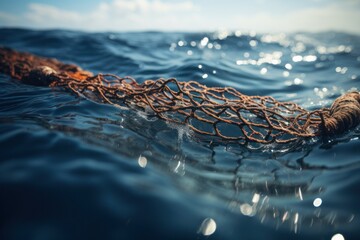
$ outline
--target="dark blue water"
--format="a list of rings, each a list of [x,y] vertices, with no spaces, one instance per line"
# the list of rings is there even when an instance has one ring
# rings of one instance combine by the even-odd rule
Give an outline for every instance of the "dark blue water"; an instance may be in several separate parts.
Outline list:
[[[360,160],[359,128],[326,141],[319,139],[306,141],[296,148],[280,152],[272,151],[275,146],[268,146],[260,151],[252,151],[238,146],[208,145],[197,140],[186,127],[174,126],[134,111],[97,103],[58,89],[25,85],[5,75],[0,76],[0,239],[206,239],[360,239],[360,212],[359,208]],[[248,95],[270,95],[282,101],[293,101],[311,110],[329,105],[337,97],[349,90],[360,90],[360,36],[330,32],[323,33],[265,34],[230,32],[206,33],[164,33],[152,32],[130,33],[88,33],[68,31],[37,31],[13,29],[0,29],[0,45],[76,64],[89,71],[133,76],[140,82],[161,77],[175,77],[180,81],[196,80],[209,86],[231,86]]]

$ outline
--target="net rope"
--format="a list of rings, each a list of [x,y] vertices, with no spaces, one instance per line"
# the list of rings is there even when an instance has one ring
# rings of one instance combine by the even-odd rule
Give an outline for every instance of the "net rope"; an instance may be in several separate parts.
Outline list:
[[[0,72],[11,76],[27,84],[65,88],[72,92],[99,102],[110,104],[120,107],[126,107],[144,111],[166,121],[186,125],[197,134],[216,137],[224,141],[235,141],[241,144],[256,143],[266,144],[273,143],[288,143],[296,141],[302,138],[309,138],[317,136],[325,136],[342,133],[357,126],[360,121],[360,92],[347,93],[336,99],[330,108],[323,108],[313,111],[309,111],[292,102],[280,102],[270,96],[248,96],[231,87],[208,87],[195,81],[180,82],[174,78],[167,79],[147,80],[141,84],[131,77],[121,77],[111,74],[100,74],[94,75],[75,65],[61,63],[55,59],[39,57],[28,53],[18,52],[8,48],[0,48]]]

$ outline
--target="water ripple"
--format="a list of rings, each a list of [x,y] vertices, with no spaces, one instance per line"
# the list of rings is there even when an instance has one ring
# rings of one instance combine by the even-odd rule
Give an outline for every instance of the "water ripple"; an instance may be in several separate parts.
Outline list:
[[[299,236],[313,238],[334,235],[335,230],[351,237],[358,235],[359,220],[355,216],[360,214],[355,206],[360,199],[355,193],[359,182],[359,128],[327,141],[319,139],[299,142],[293,146],[275,151],[277,146],[261,146],[256,151],[233,144],[221,144],[193,133],[185,126],[173,125],[134,110],[126,110],[80,98],[66,91],[25,85],[4,75],[0,75],[0,139],[1,153],[0,166],[1,222],[6,222],[0,235],[12,239],[20,239],[13,229],[19,229],[25,233],[32,233],[36,230],[48,236],[65,228],[64,238],[75,239],[97,236],[111,239],[115,236],[133,238],[146,236],[192,238],[205,233],[220,239],[257,239],[270,235],[286,239]],[[0,44],[74,63],[94,72],[107,72],[123,75],[131,75],[140,80],[175,77],[182,81],[195,80],[208,86],[231,86],[246,94],[255,95],[270,95],[285,101],[293,101],[310,109],[326,106],[342,93],[359,88],[360,64],[359,36],[339,33],[256,34],[252,32],[176,33],[143,32],[135,33],[89,33],[57,30],[39,31],[12,29],[0,29]],[[69,225],[83,220],[89,232],[72,229]],[[248,234],[238,229],[258,229]],[[103,227],[106,231],[102,232],[93,226]]]

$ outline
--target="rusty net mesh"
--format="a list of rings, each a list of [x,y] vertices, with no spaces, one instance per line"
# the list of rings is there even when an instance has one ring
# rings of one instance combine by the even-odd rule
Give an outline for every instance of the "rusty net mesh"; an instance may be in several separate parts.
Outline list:
[[[95,75],[82,69],[75,65],[65,64],[53,59],[39,57],[26,53],[22,53],[6,48],[0,48],[0,71],[29,84],[56,87],[62,87],[80,95],[96,101],[122,107],[134,108],[155,115],[159,118],[167,121],[186,125],[197,134],[216,137],[224,141],[235,141],[241,144],[256,143],[266,144],[273,143],[289,143],[304,138],[342,133],[358,125],[360,121],[360,96],[359,92],[348,93],[336,99],[330,108],[324,108],[313,111],[309,111],[292,102],[280,102],[270,96],[248,96],[230,87],[208,87],[195,81],[181,82],[173,78],[167,79],[148,80],[141,83],[130,77],[121,77],[111,74],[99,74]]]

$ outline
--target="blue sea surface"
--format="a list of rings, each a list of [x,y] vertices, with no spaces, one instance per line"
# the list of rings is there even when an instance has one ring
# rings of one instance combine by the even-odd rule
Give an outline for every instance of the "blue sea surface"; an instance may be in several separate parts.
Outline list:
[[[26,85],[0,73],[0,240],[95,239],[325,239],[339,240],[360,239],[360,156],[359,127],[344,134],[327,139],[320,138],[301,141],[297,147],[276,151],[276,146],[270,144],[257,151],[235,145],[204,143],[185,126],[170,124],[132,109],[124,109],[82,98],[62,89]],[[309,110],[328,107],[340,94],[360,89],[360,36],[335,32],[279,34],[260,34],[253,32],[221,32],[183,33],[144,32],[118,33],[114,32],[92,33],[58,30],[39,31],[22,29],[0,29],[0,45],[78,65],[84,69],[96,73],[111,73],[121,76],[133,76],[139,83],[149,79],[174,77],[181,81],[195,80],[208,86],[230,86],[247,95],[270,95],[281,101],[292,101]]]

